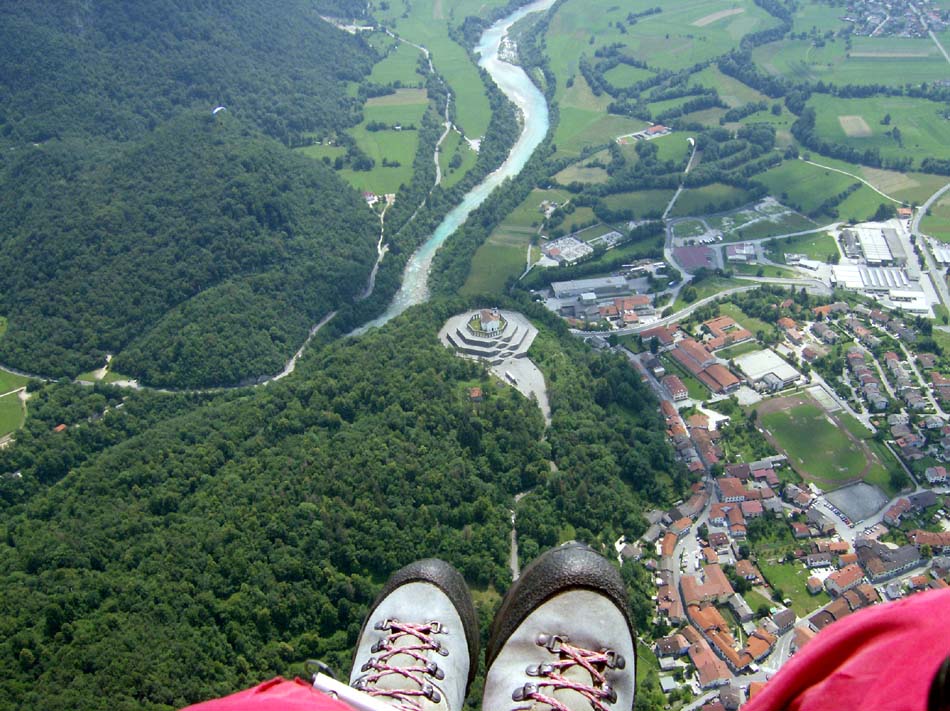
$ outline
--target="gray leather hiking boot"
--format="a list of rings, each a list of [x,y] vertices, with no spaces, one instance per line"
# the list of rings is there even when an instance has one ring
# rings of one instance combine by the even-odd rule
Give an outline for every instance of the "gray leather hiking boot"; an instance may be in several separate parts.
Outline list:
[[[403,711],[461,711],[465,695],[477,669],[478,631],[476,615],[469,591],[461,575],[449,564],[437,559],[426,559],[409,565],[393,574],[374,603],[363,626],[357,646],[350,681],[350,685]]]
[[[529,565],[507,593],[493,623],[486,658],[488,669],[483,697],[482,711],[629,711],[633,708],[635,685],[635,635],[627,610],[625,589],[619,574],[608,561],[586,546],[574,543],[547,551]]]

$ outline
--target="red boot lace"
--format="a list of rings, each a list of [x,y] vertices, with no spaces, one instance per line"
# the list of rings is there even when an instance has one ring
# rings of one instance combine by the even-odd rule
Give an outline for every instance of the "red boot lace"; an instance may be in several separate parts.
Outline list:
[[[528,674],[539,678],[538,683],[529,683],[514,692],[512,698],[516,701],[535,701],[549,705],[552,711],[572,711],[564,703],[553,697],[554,693],[560,690],[570,690],[578,693],[587,699],[593,711],[610,711],[605,704],[614,704],[618,697],[607,681],[605,673],[607,669],[623,669],[625,665],[624,657],[611,650],[594,651],[571,645],[566,636],[540,635],[536,644],[547,648],[552,654],[558,655],[558,659],[550,663],[529,667]],[[592,684],[585,684],[565,677],[563,673],[576,666],[580,666],[590,674]]]
[[[448,651],[430,636],[444,632],[440,622],[430,622],[421,624],[405,623],[393,620],[376,623],[375,630],[389,630],[389,634],[372,646],[372,653],[382,653],[377,657],[372,657],[361,667],[361,671],[371,672],[357,681],[353,686],[372,696],[387,697],[398,703],[393,706],[400,711],[422,711],[422,701],[426,699],[437,704],[441,699],[441,694],[425,677],[442,680],[445,673],[433,662],[428,661],[427,652],[434,651],[443,656],[448,656]],[[419,688],[395,689],[378,688],[374,685],[383,678],[395,674],[415,684]],[[407,655],[419,663],[414,666],[403,666],[392,664],[391,660],[398,655]],[[407,636],[415,639],[407,644],[405,640],[398,646],[396,642]]]

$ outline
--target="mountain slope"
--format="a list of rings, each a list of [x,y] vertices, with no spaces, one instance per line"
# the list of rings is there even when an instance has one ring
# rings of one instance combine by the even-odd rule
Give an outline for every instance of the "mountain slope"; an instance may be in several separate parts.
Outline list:
[[[73,376],[103,364],[106,353],[118,354],[114,366],[150,384],[168,386],[219,386],[276,373],[304,340],[311,325],[359,294],[374,262],[378,222],[357,194],[325,167],[292,154],[288,147],[306,131],[343,128],[359,120],[359,103],[347,94],[346,80],[359,80],[371,67],[376,55],[362,40],[331,27],[305,2],[195,0],[129,4],[116,0],[5,4],[0,11],[0,148],[0,312],[10,323],[0,346],[0,362],[49,377]],[[211,116],[218,103],[228,108]]]

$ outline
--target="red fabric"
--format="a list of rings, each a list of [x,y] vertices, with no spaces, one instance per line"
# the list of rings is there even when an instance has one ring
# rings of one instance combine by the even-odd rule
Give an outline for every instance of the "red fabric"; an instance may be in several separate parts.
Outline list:
[[[925,711],[931,682],[939,666],[950,651],[950,636],[947,625],[950,620],[950,588],[917,594],[899,601],[864,609],[827,627],[790,659],[754,699],[743,707],[743,711],[774,711],[781,708],[799,711],[849,710],[854,709],[882,711]]]
[[[290,681],[278,677],[262,683],[255,687],[219,699],[215,699],[187,707],[184,711],[353,711],[352,707],[328,696],[314,689],[311,684],[298,678]]]

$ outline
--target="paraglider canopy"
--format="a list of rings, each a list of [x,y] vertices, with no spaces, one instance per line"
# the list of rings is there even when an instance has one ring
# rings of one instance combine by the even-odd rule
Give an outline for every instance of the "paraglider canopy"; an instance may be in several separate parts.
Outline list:
[[[219,112],[226,111],[226,107],[224,106],[219,106],[215,108],[214,108],[212,112],[212,115],[217,115]]]

